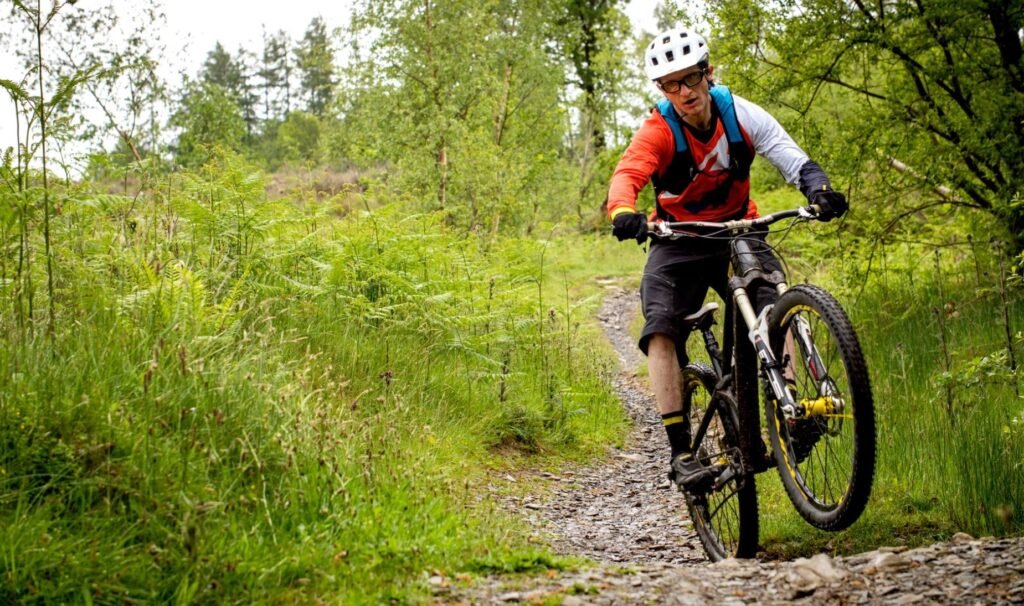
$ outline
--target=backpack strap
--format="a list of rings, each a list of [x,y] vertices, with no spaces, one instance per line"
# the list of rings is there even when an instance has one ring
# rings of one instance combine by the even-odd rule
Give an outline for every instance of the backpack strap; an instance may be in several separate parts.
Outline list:
[[[676,153],[682,153],[688,151],[688,146],[681,122],[679,117],[668,99],[662,99],[657,105],[657,109],[671,129],[675,140]]]
[[[753,161],[753,155],[743,136],[739,125],[733,98],[730,90],[725,85],[715,85],[710,87],[709,91],[721,117],[730,148],[731,165],[730,170],[734,171],[738,178],[745,179],[749,176],[749,168]]]
[[[736,115],[735,107],[731,91],[725,85],[715,85],[708,90],[719,111],[726,132],[727,138],[730,144],[741,143],[745,143],[741,133]]]

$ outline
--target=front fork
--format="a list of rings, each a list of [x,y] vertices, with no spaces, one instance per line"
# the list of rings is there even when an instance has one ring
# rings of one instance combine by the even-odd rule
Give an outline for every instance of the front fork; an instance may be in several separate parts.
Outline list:
[[[733,293],[736,306],[749,330],[748,337],[754,348],[764,375],[786,420],[804,418],[812,414],[825,414],[833,412],[840,404],[826,368],[812,339],[810,328],[805,318],[798,316],[793,319],[794,331],[787,331],[784,351],[792,352],[799,346],[811,376],[818,386],[818,399],[811,401],[795,401],[792,393],[786,386],[787,369],[793,356],[788,352],[781,361],[777,360],[771,350],[768,333],[768,316],[774,305],[768,304],[758,315],[745,288],[736,288]],[[789,288],[782,282],[775,285],[780,297]],[[792,369],[787,373],[792,375]]]

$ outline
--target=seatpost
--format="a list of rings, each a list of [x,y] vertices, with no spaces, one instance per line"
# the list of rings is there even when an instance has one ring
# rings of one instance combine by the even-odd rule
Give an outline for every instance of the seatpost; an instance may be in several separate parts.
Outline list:
[[[709,355],[715,374],[720,377],[723,375],[723,368],[721,351],[716,338],[711,328],[714,323],[714,317],[710,314],[704,318],[698,326],[703,338],[706,350]]]

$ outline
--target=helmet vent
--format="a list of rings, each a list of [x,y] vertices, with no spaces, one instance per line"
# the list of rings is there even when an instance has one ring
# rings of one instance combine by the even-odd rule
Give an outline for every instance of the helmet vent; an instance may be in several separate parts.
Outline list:
[[[677,25],[674,29],[666,30],[659,33],[652,39],[644,53],[645,74],[649,80],[656,81],[667,75],[701,65],[707,65],[708,51],[709,46],[708,42],[700,33]]]

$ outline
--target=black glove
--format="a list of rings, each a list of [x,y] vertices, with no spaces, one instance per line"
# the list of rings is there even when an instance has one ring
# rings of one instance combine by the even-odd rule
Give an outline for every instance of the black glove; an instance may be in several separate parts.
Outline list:
[[[809,197],[809,203],[819,206],[820,211],[816,219],[826,222],[830,221],[834,218],[841,217],[848,209],[848,204],[845,197],[842,193],[829,189],[814,190]]]
[[[635,239],[639,244],[647,240],[647,217],[642,213],[633,212],[635,213],[623,213],[616,216],[613,220],[612,234],[620,241],[631,239]]]

